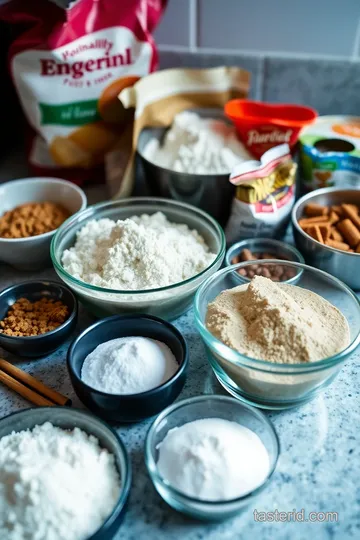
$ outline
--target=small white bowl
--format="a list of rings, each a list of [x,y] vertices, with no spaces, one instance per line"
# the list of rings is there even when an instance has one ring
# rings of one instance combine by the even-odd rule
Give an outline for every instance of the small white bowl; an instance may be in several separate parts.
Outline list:
[[[24,203],[49,201],[64,206],[72,215],[86,208],[87,202],[85,193],[77,186],[70,182],[56,178],[47,178],[27,178],[8,182],[0,185],[0,216],[6,212]],[[50,243],[56,229],[47,233],[31,237],[14,239],[0,238],[0,262],[4,262],[22,270],[33,270],[47,266],[50,262]]]

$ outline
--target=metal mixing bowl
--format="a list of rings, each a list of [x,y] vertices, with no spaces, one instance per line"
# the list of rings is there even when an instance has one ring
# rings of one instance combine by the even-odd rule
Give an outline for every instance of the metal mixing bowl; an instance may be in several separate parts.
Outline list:
[[[229,216],[232,200],[236,189],[229,181],[229,174],[206,175],[181,173],[164,168],[152,163],[143,157],[142,153],[148,141],[152,138],[162,141],[168,128],[160,127],[153,128],[146,128],[141,132],[138,140],[137,155],[144,177],[151,191],[151,195],[165,197],[191,204],[206,211],[219,221],[221,225],[225,225]],[[228,123],[222,109],[193,109],[200,117],[220,119]]]
[[[331,187],[314,191],[300,198],[295,205],[292,212],[292,223],[295,242],[297,247],[304,256],[307,263],[321,269],[338,278],[355,290],[360,290],[360,255],[358,254],[344,252],[322,244],[317,241],[304,232],[298,224],[298,220],[302,218],[304,214],[304,208],[309,203],[315,203],[323,205],[338,205],[344,203],[348,203],[360,205],[360,189],[343,189],[335,187]]]

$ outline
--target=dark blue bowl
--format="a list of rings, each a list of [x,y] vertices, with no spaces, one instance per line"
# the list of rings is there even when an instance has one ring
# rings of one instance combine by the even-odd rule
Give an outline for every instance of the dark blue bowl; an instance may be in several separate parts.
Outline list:
[[[117,315],[100,320],[85,330],[70,346],[67,357],[67,364],[71,382],[78,397],[95,414],[112,422],[118,423],[136,422],[157,414],[173,402],[180,393],[185,383],[188,360],[188,350],[186,342],[182,335],[173,325],[155,316],[143,315],[121,316]],[[165,383],[151,390],[139,394],[125,395],[104,393],[89,386],[81,380],[81,370],[85,358],[99,345],[110,340],[127,336],[138,336],[151,338],[165,343],[172,351],[179,365],[178,371]]]
[[[116,432],[101,420],[86,412],[68,407],[38,407],[24,410],[8,415],[0,420],[0,438],[10,434],[14,431],[18,432],[23,430],[32,429],[37,425],[41,425],[46,422],[50,422],[55,426],[67,430],[71,430],[77,427],[88,434],[96,437],[99,441],[100,445],[114,455],[115,461],[121,480],[121,491],[117,502],[111,514],[103,524],[88,540],[112,540],[117,533],[125,512],[131,484],[131,464],[125,446]]]
[[[58,348],[69,336],[75,328],[77,320],[78,306],[76,299],[71,290],[57,282],[49,281],[28,281],[10,287],[0,292],[0,321],[5,318],[11,305],[20,298],[24,297],[33,302],[45,296],[57,300],[61,300],[69,309],[69,317],[64,323],[54,330],[38,336],[21,337],[13,336],[9,336],[0,332],[0,346],[12,353],[20,356],[31,357],[41,357],[49,354]]]

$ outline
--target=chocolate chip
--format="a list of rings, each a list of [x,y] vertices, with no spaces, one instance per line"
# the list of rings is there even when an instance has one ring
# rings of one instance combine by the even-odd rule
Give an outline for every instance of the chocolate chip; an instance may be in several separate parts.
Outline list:
[[[268,266],[264,266],[260,264],[251,264],[236,271],[241,275],[250,279],[251,279],[256,275],[265,277],[277,282],[289,280],[296,275],[296,271],[292,268],[288,268],[282,265],[272,264]],[[240,252],[241,253],[232,259],[232,265],[239,261],[246,262],[264,259],[279,260],[275,255],[268,252],[260,252],[252,253],[249,249],[245,249]],[[290,260],[282,255],[281,255],[281,260]]]

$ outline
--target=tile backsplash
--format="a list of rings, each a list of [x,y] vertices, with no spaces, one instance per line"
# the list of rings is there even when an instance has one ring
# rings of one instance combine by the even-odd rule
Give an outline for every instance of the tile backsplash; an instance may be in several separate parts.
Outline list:
[[[297,2],[286,0],[169,0],[166,12],[154,36],[160,46],[208,49],[230,49],[234,51],[257,53],[269,53],[307,55],[322,55],[352,58],[360,58],[360,0],[304,0]]]
[[[349,114],[360,116],[360,62],[328,59],[314,59],[258,57],[253,55],[197,52],[160,51],[160,68],[183,67],[215,67],[221,65],[232,65],[246,68],[251,74],[251,83],[250,98],[275,102],[304,104],[313,107],[321,114]]]
[[[251,86],[250,97],[271,102],[298,103],[312,106],[321,114],[352,114],[360,117],[360,0],[343,0],[339,2],[320,0],[304,0],[300,3],[282,0],[169,0],[168,7],[163,19],[155,33],[155,38],[159,46],[161,68],[181,67],[213,67],[221,65],[238,65],[251,72]]]

